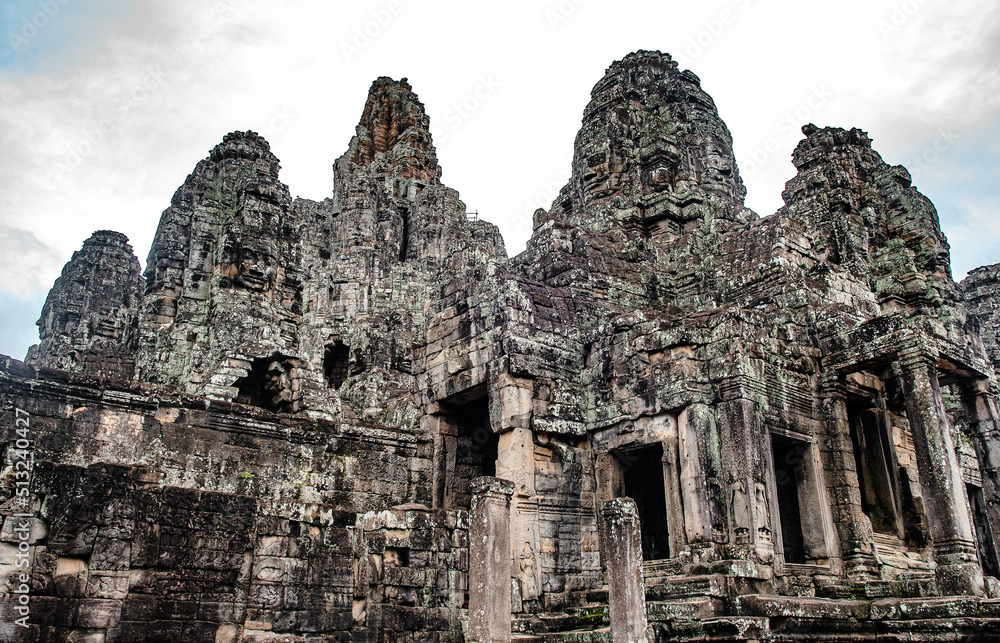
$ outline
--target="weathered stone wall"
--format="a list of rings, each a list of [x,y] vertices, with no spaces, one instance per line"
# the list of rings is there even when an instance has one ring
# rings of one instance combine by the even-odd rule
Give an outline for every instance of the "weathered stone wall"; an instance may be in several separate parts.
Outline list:
[[[16,408],[30,418],[32,470],[32,622],[38,624],[23,640],[65,640],[73,632],[107,633],[108,640],[254,641],[285,633],[297,642],[308,633],[333,635],[360,627],[403,632],[433,621],[441,631],[456,631],[463,606],[467,561],[464,513],[428,514],[421,503],[430,503],[428,442],[396,429],[318,421],[281,419],[248,407],[181,396],[149,396],[149,389],[93,388],[94,378],[36,371],[6,358],[0,371],[3,383],[0,443],[7,445],[4,494],[14,499],[13,452]],[[366,616],[354,612],[359,599],[357,557],[364,551],[383,557],[379,547],[408,548],[408,562],[379,560],[378,574],[366,576],[375,598]],[[13,500],[2,507],[5,528],[0,562],[5,574],[15,569],[17,505]],[[405,508],[391,513],[382,510],[399,504]],[[442,614],[427,613],[423,608],[442,608]]]
[[[963,297],[971,319],[973,319],[978,327],[978,334],[992,360],[995,371],[1000,372],[1000,298],[997,293],[1000,289],[1000,263],[975,269],[960,284]]]
[[[6,516],[16,512],[16,408],[32,416],[38,492],[35,572],[54,620],[38,624],[40,640],[67,640],[79,630],[107,641],[159,636],[233,640],[461,641],[470,599],[467,523],[475,478],[494,476],[512,483],[508,552],[512,630],[524,640],[608,640],[608,573],[619,571],[599,509],[606,501],[632,497],[640,528],[648,624],[657,640],[792,640],[820,634],[836,640],[932,638],[940,628],[987,641],[1000,597],[1000,408],[997,401],[996,270],[981,268],[959,286],[951,279],[949,249],[932,204],[912,186],[906,169],[885,164],[863,131],[805,125],[780,211],[763,219],[746,207],[730,134],[697,77],[660,52],[637,52],[613,64],[595,87],[578,136],[570,180],[548,210],[537,210],[527,251],[508,261],[495,225],[468,219],[457,192],[444,186],[424,110],[406,80],[374,82],[349,150],[334,163],[334,194],[324,201],[291,200],[266,142],[253,132],[230,133],[186,180],[163,215],[148,264],[145,294],[127,243],[111,233],[98,233],[70,263],[43,311],[41,345],[30,353],[40,372],[8,359],[0,373],[4,403]],[[74,302],[76,285],[109,281],[109,309]],[[105,323],[101,344],[78,320]]]
[[[464,511],[429,510],[421,505],[404,505],[393,510],[367,513],[359,516],[353,533],[355,582],[353,609],[353,641],[383,641],[418,642],[432,640],[448,643],[463,641],[462,627],[469,601],[469,514]]]

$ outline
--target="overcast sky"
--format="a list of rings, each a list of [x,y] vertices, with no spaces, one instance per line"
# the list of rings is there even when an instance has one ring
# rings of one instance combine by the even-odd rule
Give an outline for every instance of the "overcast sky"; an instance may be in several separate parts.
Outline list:
[[[125,232],[143,265],[161,212],[194,165],[229,131],[249,128],[264,134],[282,163],[281,179],[295,195],[319,200],[332,194],[332,162],[344,152],[360,116],[370,83],[378,76],[407,77],[429,113],[445,183],[460,192],[469,209],[500,226],[510,255],[523,251],[535,207],[547,207],[569,174],[573,141],[592,87],[612,62],[637,49],[665,50],[698,75],[734,135],[737,160],[749,192],[746,203],[764,217],[780,207],[782,186],[795,172],[789,160],[804,123],[866,129],[886,162],[908,166],[918,187],[935,202],[950,241],[956,279],[978,265],[1000,262],[1000,3],[995,0],[839,0],[833,3],[792,0],[645,1],[635,0],[508,0],[488,3],[465,0],[360,0],[349,2],[303,0],[1,0],[0,22],[0,352],[21,358],[38,336],[34,325],[49,287],[71,255],[95,229]]]

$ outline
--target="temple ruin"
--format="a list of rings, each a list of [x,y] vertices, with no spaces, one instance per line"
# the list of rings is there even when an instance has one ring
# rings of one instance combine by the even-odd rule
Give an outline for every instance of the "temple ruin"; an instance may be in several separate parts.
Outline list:
[[[936,211],[903,167],[885,164],[864,131],[804,125],[781,209],[765,218],[748,209],[728,130],[696,76],[662,53],[639,51],[613,64],[594,88],[575,145],[571,178],[549,209],[536,211],[527,250],[509,259],[497,227],[467,213],[457,191],[444,185],[423,106],[406,80],[376,79],[349,148],[333,165],[334,194],[321,202],[291,198],[268,143],[254,132],[232,132],[198,163],[164,210],[143,271],[124,235],[99,230],[72,256],[48,296],[38,322],[40,339],[23,362],[0,355],[0,515],[0,639],[6,641],[203,643],[729,641],[1000,641],[1000,511],[1000,266],[979,268],[956,284]]]

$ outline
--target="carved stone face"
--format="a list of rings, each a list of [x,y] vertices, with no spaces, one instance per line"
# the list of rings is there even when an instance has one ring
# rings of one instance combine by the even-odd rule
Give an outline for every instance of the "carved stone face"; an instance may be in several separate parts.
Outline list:
[[[703,183],[716,183],[730,191],[732,184],[732,177],[735,167],[735,162],[730,148],[715,140],[708,140],[702,147],[705,153]]]
[[[712,210],[741,211],[745,190],[739,178],[729,132],[719,117],[711,100],[702,90],[693,74],[679,71],[670,59],[629,59],[611,68],[605,78],[595,89],[578,138],[574,166],[577,197],[583,200],[576,209],[605,222],[630,218],[653,222],[666,218],[681,222],[705,216],[705,209],[697,205],[713,199]]]

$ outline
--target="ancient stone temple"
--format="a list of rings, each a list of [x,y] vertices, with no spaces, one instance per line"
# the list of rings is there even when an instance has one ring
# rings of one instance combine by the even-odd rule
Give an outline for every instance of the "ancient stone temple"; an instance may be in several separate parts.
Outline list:
[[[272,643],[526,641],[990,641],[1000,639],[1000,416],[996,370],[1000,365],[1000,267],[979,268],[959,285],[951,277],[949,249],[933,205],[913,187],[906,168],[885,164],[863,131],[805,125],[780,211],[763,218],[747,208],[729,132],[696,76],[659,52],[637,52],[612,65],[594,89],[575,146],[572,177],[548,210],[537,210],[527,250],[509,259],[496,226],[469,217],[457,191],[444,185],[423,107],[405,79],[375,81],[348,151],[334,163],[334,193],[322,202],[291,198],[267,142],[253,132],[232,132],[195,167],[164,212],[143,273],[124,236],[97,231],[66,265],[40,313],[40,341],[23,361],[0,357],[0,514],[0,640],[9,641]]]

